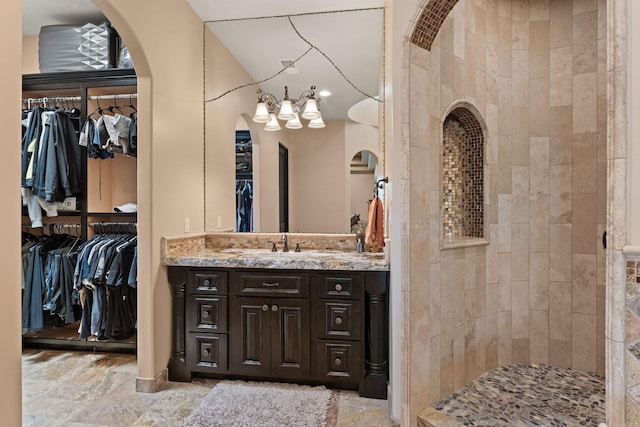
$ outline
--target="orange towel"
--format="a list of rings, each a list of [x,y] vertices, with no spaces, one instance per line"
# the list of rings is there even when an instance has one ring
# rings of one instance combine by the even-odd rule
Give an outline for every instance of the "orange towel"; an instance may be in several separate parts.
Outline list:
[[[369,206],[368,220],[365,237],[365,243],[368,245],[371,252],[379,252],[384,245],[383,205],[381,199],[376,196],[371,202]]]

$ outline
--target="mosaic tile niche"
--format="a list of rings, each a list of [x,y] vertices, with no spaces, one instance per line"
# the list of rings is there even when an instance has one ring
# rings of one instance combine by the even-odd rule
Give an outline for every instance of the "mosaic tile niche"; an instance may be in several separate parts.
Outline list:
[[[478,121],[470,111],[462,107],[453,110],[447,117],[443,125],[442,170],[442,202],[443,236],[445,242],[467,237],[484,238],[484,139],[482,129]]]

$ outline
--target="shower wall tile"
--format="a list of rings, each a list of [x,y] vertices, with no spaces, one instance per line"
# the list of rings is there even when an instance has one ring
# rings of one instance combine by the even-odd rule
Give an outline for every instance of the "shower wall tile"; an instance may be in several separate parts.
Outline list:
[[[574,254],[572,261],[572,312],[591,315],[596,315],[596,255]]]
[[[507,252],[511,251],[511,219],[512,197],[510,194],[499,194],[498,199],[498,208],[499,212],[498,217],[498,252]]]
[[[575,15],[573,19],[573,70],[575,74],[582,74],[597,71],[598,61],[597,28],[597,18],[598,12],[595,10]]]
[[[454,392],[453,383],[453,365],[442,366],[440,372],[440,396],[446,396]]]
[[[460,324],[455,326],[454,325],[453,336],[453,385],[456,390],[463,386],[465,382],[465,366],[466,360],[464,342],[464,325]]]
[[[511,53],[512,47],[512,23],[511,19],[503,17],[499,17],[498,22],[498,75],[504,77],[511,77],[512,73]]]
[[[487,344],[486,349],[486,357],[487,369],[497,367],[499,362],[499,351],[498,336],[499,330],[498,325],[499,321],[498,314],[498,284],[488,284],[486,291],[487,300],[486,307],[486,318],[485,327]]]
[[[498,262],[500,266],[498,280],[498,311],[502,312],[507,311],[512,309],[512,288],[511,263],[512,254],[508,252],[498,254]]]
[[[596,198],[595,194],[580,194],[574,193],[573,198],[573,216],[572,239],[572,247],[574,253],[585,254],[596,254],[596,246],[598,243],[596,215]]]
[[[550,24],[548,20],[536,21],[530,23],[531,39],[530,43],[531,67],[530,77],[534,79],[539,78],[548,78],[550,75],[550,57],[549,53],[550,49]],[[535,0],[531,3],[537,3],[537,0]]]
[[[531,135],[533,137],[545,137],[550,135],[550,82],[548,78],[543,78],[539,79],[530,79],[531,91],[530,121]]]
[[[597,193],[597,133],[587,133],[583,134],[574,135],[573,142],[573,193]]]
[[[573,101],[573,55],[571,47],[561,47],[550,50],[550,105],[553,107],[571,105]]]
[[[480,317],[476,322],[476,338],[477,342],[476,357],[476,369],[479,374],[487,371],[487,349],[488,343],[486,333],[486,317]]]
[[[498,99],[498,87],[497,83],[498,71],[498,65],[497,61],[498,55],[498,46],[494,43],[486,43],[486,71],[487,79],[486,83],[487,93],[487,102],[497,105]]]
[[[526,107],[516,107],[512,108],[512,165],[529,165],[530,148],[529,147],[530,143],[529,139],[530,131],[530,110],[528,106]]]
[[[525,224],[512,224],[512,258],[511,262],[512,280],[517,281],[529,281],[529,257],[530,247],[529,242],[530,228],[529,224],[523,223]]]
[[[549,194],[550,189],[549,186],[549,168],[550,142],[548,137],[531,137],[530,142],[530,195],[536,195]]]
[[[529,282],[527,281],[514,280],[512,284],[512,337],[515,339],[526,338],[527,340],[530,336],[530,323],[529,296]]]
[[[573,110],[571,104],[566,106],[550,107],[550,163],[554,165],[565,164],[571,164],[573,157]]]
[[[511,327],[511,311],[498,312],[498,365],[504,365],[512,363],[512,350]]]
[[[573,39],[573,5],[571,1],[563,0],[553,0],[549,2],[550,16],[550,44],[551,48],[564,47],[571,46]]]
[[[549,363],[549,312],[546,310],[531,310],[531,359],[531,363]]]
[[[549,316],[549,324],[553,326],[550,329],[550,339],[565,342],[570,342],[572,335],[572,286],[570,282],[550,282],[550,289]]]
[[[549,251],[549,216],[550,196],[542,194],[544,195],[534,195],[530,196],[530,213],[531,217],[530,236],[530,251],[548,253]]]
[[[606,318],[605,314],[606,302],[606,290],[604,286],[597,286],[596,291],[596,373],[603,376],[605,375],[606,361],[606,351],[605,338]]]
[[[550,224],[550,247],[549,270],[549,280],[552,282],[571,282],[572,274],[572,263],[571,244],[572,228],[571,224]]]
[[[573,134],[597,132],[597,72],[574,75],[573,80]]]
[[[549,257],[548,253],[544,253],[530,252],[530,259],[529,290],[530,308],[533,310],[547,310],[549,306]]]
[[[576,15],[591,11],[597,10],[598,6],[598,0],[573,0],[573,14]]]
[[[594,373],[596,369],[596,334],[595,315],[590,315],[574,313],[572,317],[572,368]]]
[[[499,137],[499,152],[498,157],[499,161],[498,166],[498,186],[497,190],[499,194],[507,194],[512,192],[512,171],[511,167],[512,149],[511,137],[500,135]]]
[[[573,169],[572,165],[552,165],[550,168],[550,222],[556,224],[571,224],[573,215],[572,211],[573,203]]]
[[[436,264],[431,264],[429,270],[429,283],[428,285],[430,290],[429,301],[429,325],[430,337],[438,336],[441,332],[441,295],[440,276],[441,278],[440,269],[440,263]],[[437,355],[441,354],[438,350]]]
[[[529,80],[530,76],[529,63],[529,50],[519,49],[514,49],[512,52],[512,107],[528,107],[530,103],[530,89]]]
[[[428,401],[440,398],[441,384],[441,380],[440,351],[440,336],[433,336],[429,341],[429,374],[427,380]]]
[[[477,285],[475,289],[476,295],[476,304],[477,317],[478,319],[486,315],[486,290],[485,265],[484,260],[485,256],[482,257],[483,263],[478,263],[477,274]]]
[[[513,356],[512,363],[517,364],[529,364],[530,358],[530,340],[527,338],[516,338],[512,340],[512,350]]]
[[[512,78],[510,77],[498,76],[498,135],[511,135],[512,105]]]
[[[466,290],[475,289],[476,283],[476,254],[475,249],[477,249],[473,247],[471,248],[465,248],[464,261],[464,288],[466,292]]]
[[[528,49],[530,41],[530,11],[529,0],[512,0],[512,13],[511,17],[512,21],[512,45],[514,49]]]
[[[441,320],[440,349],[440,364],[442,367],[454,364],[453,363],[453,298],[451,296],[442,298],[440,308],[441,312],[440,316]]]
[[[530,21],[540,21],[549,20],[550,14],[550,0],[535,0],[530,2]]]
[[[566,341],[551,339],[550,342],[550,352],[549,363],[556,366],[568,367],[572,367],[572,345],[570,340]]]

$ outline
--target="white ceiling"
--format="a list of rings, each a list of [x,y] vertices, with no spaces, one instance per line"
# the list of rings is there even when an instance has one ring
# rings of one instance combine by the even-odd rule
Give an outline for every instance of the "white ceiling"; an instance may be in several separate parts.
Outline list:
[[[382,9],[376,10],[293,16],[291,20],[302,36],[326,54],[349,80],[361,91],[372,96],[378,96],[380,84],[379,76],[383,17]],[[282,69],[281,60],[295,60],[310,47],[296,33],[286,17],[235,21],[231,22],[210,22],[208,26],[256,81],[270,77]],[[326,57],[314,49],[295,64],[297,74],[284,73],[260,85],[265,92],[270,92],[279,99],[283,97],[285,84],[289,87],[289,95],[294,98],[312,85],[316,85],[318,91],[325,89],[333,93],[328,97],[322,97],[320,108],[325,119],[347,119],[347,109],[367,97],[351,86]],[[384,0],[276,0],[238,0],[230,1],[186,0],[203,21],[211,21],[302,14],[350,9],[382,8]],[[89,22],[99,23],[106,19],[90,0],[23,0],[23,35],[39,34],[40,26],[58,24],[79,24]],[[233,88],[223,88],[222,92]]]

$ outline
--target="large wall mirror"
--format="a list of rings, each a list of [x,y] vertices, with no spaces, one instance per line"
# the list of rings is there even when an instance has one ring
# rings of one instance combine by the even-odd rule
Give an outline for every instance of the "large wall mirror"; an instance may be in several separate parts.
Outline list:
[[[364,9],[272,17],[273,13],[247,18],[236,11],[235,19],[217,19],[205,23],[204,63],[205,133],[205,226],[207,231],[350,233],[353,213],[365,219],[368,200],[372,198],[376,180],[383,175],[384,147],[379,129],[383,108],[378,96],[383,86],[381,64],[384,14],[381,0],[360,2],[371,6]],[[279,112],[278,106],[285,97],[285,86],[296,107],[301,128],[290,128],[295,121],[275,119],[280,130],[265,130],[271,123],[254,122],[260,89],[275,115]],[[312,91],[325,127],[309,127],[310,122],[303,114]],[[195,7],[215,7],[214,2],[189,2]],[[335,6],[342,2],[328,2]]]

